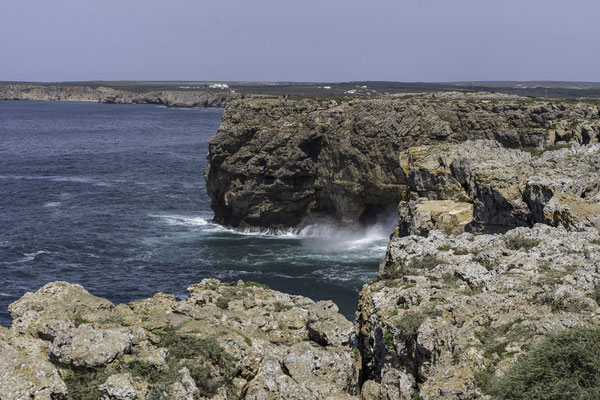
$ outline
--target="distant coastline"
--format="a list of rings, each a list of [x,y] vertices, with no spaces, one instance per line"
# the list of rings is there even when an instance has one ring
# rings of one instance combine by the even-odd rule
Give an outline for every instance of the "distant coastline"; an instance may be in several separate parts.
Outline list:
[[[222,91],[194,90],[160,90],[138,91],[99,86],[94,88],[89,86],[55,85],[29,84],[0,84],[0,100],[62,101],[83,101],[113,104],[157,104],[172,107],[190,108],[195,107],[224,107],[229,101],[246,97],[246,95]]]

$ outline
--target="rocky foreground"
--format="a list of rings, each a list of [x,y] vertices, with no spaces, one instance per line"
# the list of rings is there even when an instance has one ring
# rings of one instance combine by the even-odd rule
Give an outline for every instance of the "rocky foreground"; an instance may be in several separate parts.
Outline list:
[[[349,399],[358,389],[358,358],[353,348],[353,324],[345,319],[332,302],[314,302],[308,298],[272,291],[256,283],[244,282],[225,284],[213,279],[206,279],[201,283],[190,286],[188,299],[177,301],[173,296],[160,293],[149,299],[116,306],[106,300],[89,294],[83,287],[62,282],[49,283],[35,293],[29,293],[9,307],[13,320],[11,329],[0,327],[0,400],[24,399],[195,399],[201,398],[222,399]]]
[[[218,91],[184,90],[144,91],[136,91],[122,90],[104,87],[92,88],[84,86],[62,86],[58,85],[52,86],[42,85],[10,84],[8,85],[0,85],[0,100],[23,100],[46,101],[89,101],[112,104],[157,104],[169,107],[223,107],[233,100],[246,97],[244,95]]]

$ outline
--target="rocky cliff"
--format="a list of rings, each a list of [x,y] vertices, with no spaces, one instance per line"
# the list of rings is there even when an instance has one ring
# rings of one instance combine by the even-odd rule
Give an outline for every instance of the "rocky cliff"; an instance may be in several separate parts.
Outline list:
[[[132,91],[101,87],[94,89],[83,86],[77,86],[9,84],[10,85],[0,85],[0,100],[72,101],[92,101],[102,103],[127,104],[158,104],[170,107],[223,107],[230,101],[244,97],[243,95],[225,92],[214,92],[195,90],[139,91]]]
[[[493,140],[507,148],[542,148],[559,142],[596,143],[600,132],[599,105],[593,102],[549,101],[494,94],[437,93],[424,95],[390,96],[368,99],[333,101],[300,100],[284,102],[256,99],[233,102],[226,108],[221,126],[210,144],[205,178],[217,222],[236,227],[254,226],[276,228],[297,226],[312,217],[331,217],[343,223],[351,223],[368,220],[389,206],[395,207],[410,188],[413,177],[399,159],[410,147],[440,143],[459,143],[469,140]]]

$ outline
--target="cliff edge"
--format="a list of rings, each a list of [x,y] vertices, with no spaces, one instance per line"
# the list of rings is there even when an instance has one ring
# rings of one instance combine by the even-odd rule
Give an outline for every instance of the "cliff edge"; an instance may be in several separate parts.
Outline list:
[[[406,150],[414,146],[462,142],[481,139],[493,140],[507,148],[543,148],[559,142],[596,143],[600,132],[599,107],[596,102],[550,101],[495,94],[435,93],[338,101],[249,99],[230,103],[223,114],[222,124],[209,145],[208,163],[204,174],[216,222],[233,227],[260,227],[276,229],[301,225],[312,218],[330,217],[344,224],[368,221],[387,208],[396,206],[410,188],[410,173],[398,161]]]

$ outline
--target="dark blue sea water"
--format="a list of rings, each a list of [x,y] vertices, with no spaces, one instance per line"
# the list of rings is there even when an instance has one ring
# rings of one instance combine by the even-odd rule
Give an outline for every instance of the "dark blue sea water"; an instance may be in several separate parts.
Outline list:
[[[316,300],[330,299],[337,303],[343,313],[352,319],[361,286],[375,275],[378,263],[384,254],[390,227],[374,226],[369,228],[342,231],[326,225],[315,225],[298,232],[283,232],[276,235],[257,232],[235,232],[214,224],[203,177],[209,140],[219,128],[221,109],[169,109],[152,105],[112,105],[88,103],[0,101],[0,324],[10,326],[7,306],[28,291],[35,291],[48,282],[60,280],[81,284],[92,293],[118,303],[148,297],[159,291],[185,296],[187,285],[212,276],[227,281],[241,279],[265,283],[274,289],[307,296]]]

